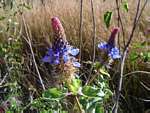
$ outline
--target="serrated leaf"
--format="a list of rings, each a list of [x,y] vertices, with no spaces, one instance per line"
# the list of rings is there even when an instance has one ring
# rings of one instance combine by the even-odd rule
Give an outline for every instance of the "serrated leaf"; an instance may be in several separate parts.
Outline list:
[[[107,28],[109,28],[112,17],[112,12],[111,11],[107,11],[104,15],[104,22]]]
[[[91,86],[85,86],[84,88],[83,86],[82,92],[83,94],[89,97],[98,97],[99,89],[95,88]]]
[[[51,88],[49,89],[43,93],[43,97],[50,98],[60,98],[64,96],[63,92],[59,89],[55,88]]]
[[[81,80],[77,79],[73,79],[71,83],[71,84],[68,85],[70,91],[75,95],[77,94],[81,85]]]

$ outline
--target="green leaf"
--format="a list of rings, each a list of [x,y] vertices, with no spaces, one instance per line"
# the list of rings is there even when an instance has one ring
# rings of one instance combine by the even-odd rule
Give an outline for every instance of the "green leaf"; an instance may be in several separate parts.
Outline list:
[[[126,1],[124,2],[123,3],[123,8],[127,13],[129,9],[129,7],[128,2]]]
[[[6,113],[13,113],[9,110],[7,110]]]
[[[150,60],[150,52],[143,52],[140,54],[141,56],[144,60],[146,62]]]
[[[32,9],[30,5],[24,4],[23,5],[26,9],[31,10]]]
[[[105,95],[104,91],[100,90],[98,94],[98,96],[102,97],[106,96]]]
[[[41,113],[49,113],[49,111],[43,110],[41,111],[39,112]]]
[[[130,55],[130,61],[134,62],[135,61],[139,58],[139,54],[138,56],[137,52],[132,52]]]
[[[102,65],[101,66],[100,62],[95,62],[94,65],[95,69],[99,69]]]
[[[112,12],[111,11],[107,11],[104,15],[104,22],[107,28],[109,28],[112,17]]]
[[[71,84],[68,85],[70,91],[75,95],[77,95],[78,92],[81,85],[81,80],[77,79],[73,79],[71,83]]]
[[[146,53],[148,54],[148,59],[150,59],[150,52]]]
[[[83,86],[82,92],[83,94],[89,97],[98,97],[99,89],[97,88],[95,88],[91,86],[85,86],[84,88]]]
[[[4,20],[6,17],[2,16],[0,16],[0,21]]]
[[[51,88],[49,89],[43,93],[43,97],[50,98],[60,98],[64,96],[63,92],[59,89],[55,88]]]
[[[109,89],[105,89],[105,92],[104,101],[110,98],[110,96],[114,95],[113,94],[111,90]]]
[[[93,98],[88,102],[88,106],[87,109],[88,113],[95,113],[93,111],[95,110],[97,103],[99,103],[100,102],[98,98]]]
[[[106,76],[110,77],[110,74],[104,69],[106,68],[100,68],[100,70],[99,70],[102,75],[106,75]]]
[[[95,109],[95,113],[104,113],[104,108],[99,104],[97,104]]]

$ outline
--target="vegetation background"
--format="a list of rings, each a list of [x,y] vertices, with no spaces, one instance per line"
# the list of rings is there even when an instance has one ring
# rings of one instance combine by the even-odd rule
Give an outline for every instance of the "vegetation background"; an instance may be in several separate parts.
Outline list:
[[[17,113],[17,109],[26,110],[23,112],[32,112],[34,113],[39,112],[48,113],[36,110],[44,105],[37,104],[37,106],[31,107],[29,103],[42,96],[43,91],[36,68],[34,61],[35,60],[46,89],[55,86],[55,79],[51,76],[49,65],[45,65],[41,60],[50,46],[53,39],[53,32],[51,26],[51,18],[55,16],[59,17],[64,27],[67,39],[70,44],[76,47],[80,48],[80,26],[81,0],[0,0],[0,64],[0,69],[1,73],[0,78],[0,101],[2,108],[7,109],[11,113]],[[129,50],[125,64],[124,71],[124,75],[122,91],[120,99],[120,111],[117,113],[150,113],[150,107],[149,98],[150,92],[150,28],[150,2],[148,2],[143,12],[135,31],[131,45],[129,46]],[[93,0],[96,28],[96,45],[100,42],[107,41],[112,29],[118,25],[118,15],[116,3],[116,0]],[[81,61],[83,66],[80,70],[80,78],[83,84],[87,81],[91,64],[88,62],[92,61],[93,55],[93,24],[91,6],[90,0],[83,0],[83,10],[82,49],[80,52],[82,53],[82,57]],[[119,0],[119,7],[124,31],[121,30],[116,42],[118,47],[123,51],[124,45],[127,42],[133,26],[134,17],[136,13],[138,0],[123,0]],[[116,61],[112,66],[112,70],[108,70],[110,77],[105,79],[107,86],[109,83],[109,88],[113,93],[117,86],[120,73],[119,61]],[[108,11],[112,11],[113,13],[109,28],[106,27],[106,23],[104,21],[104,14]],[[101,54],[96,46],[96,59],[98,59],[100,54]],[[128,11],[125,10],[123,4],[127,1]],[[28,41],[31,41],[32,45],[32,51],[29,44]],[[144,4],[145,0],[141,0],[141,6]],[[108,102],[111,107],[114,102]],[[33,60],[33,50],[35,58]],[[26,38],[30,36],[30,39]]]

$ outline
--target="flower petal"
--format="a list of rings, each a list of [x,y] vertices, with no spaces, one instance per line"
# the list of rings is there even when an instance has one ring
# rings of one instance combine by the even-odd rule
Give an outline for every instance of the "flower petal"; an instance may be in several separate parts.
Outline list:
[[[58,65],[56,64],[60,64],[60,63],[59,59],[55,59],[53,63],[53,64]]]
[[[72,62],[73,66],[76,67],[81,67],[81,64],[78,62]]]
[[[101,42],[103,43],[99,43],[98,46],[99,49],[108,49],[107,43],[105,42]]]
[[[53,50],[51,49],[53,48],[49,48],[48,51],[48,55],[50,55],[50,56],[54,54]]]
[[[48,62],[48,64],[51,60],[51,57],[49,56],[44,56],[42,59],[43,62]]]
[[[68,54],[64,54],[66,55],[63,55],[63,59],[66,64],[67,60],[68,62],[70,58]]]
[[[79,53],[79,49],[77,48],[71,48],[69,51],[70,54],[74,56],[78,55]]]
[[[113,59],[117,59],[121,58],[121,56],[118,48],[117,47],[113,47],[115,48],[112,48],[108,55]]]

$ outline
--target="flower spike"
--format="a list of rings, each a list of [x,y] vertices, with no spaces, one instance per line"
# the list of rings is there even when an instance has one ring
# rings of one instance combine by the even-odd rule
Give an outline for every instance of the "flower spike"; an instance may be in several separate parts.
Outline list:
[[[42,60],[44,61],[42,62],[46,62],[52,64],[58,65],[62,63],[66,63],[71,61],[73,66],[78,67],[80,66],[80,64],[76,65],[73,65],[78,63],[76,59],[75,60],[75,56],[77,56],[79,52],[79,49],[75,48],[74,48],[67,43],[69,42],[67,42],[65,34],[64,29],[59,19],[57,18],[59,17],[54,17],[51,19],[52,23],[51,22],[54,35],[52,46],[52,48],[49,48],[48,53]]]
[[[110,45],[112,47],[116,46],[115,45],[115,40],[116,36],[119,31],[119,29],[120,28],[117,27],[113,28],[113,29],[110,36],[108,41],[108,45]]]
[[[118,32],[119,32],[119,28],[117,27],[115,27],[112,31],[110,36],[108,42],[103,42],[98,44],[98,48],[102,50],[107,54],[108,54],[108,57],[109,55],[112,59],[116,59],[121,58],[121,56],[118,48],[116,47],[115,46],[115,38]]]

